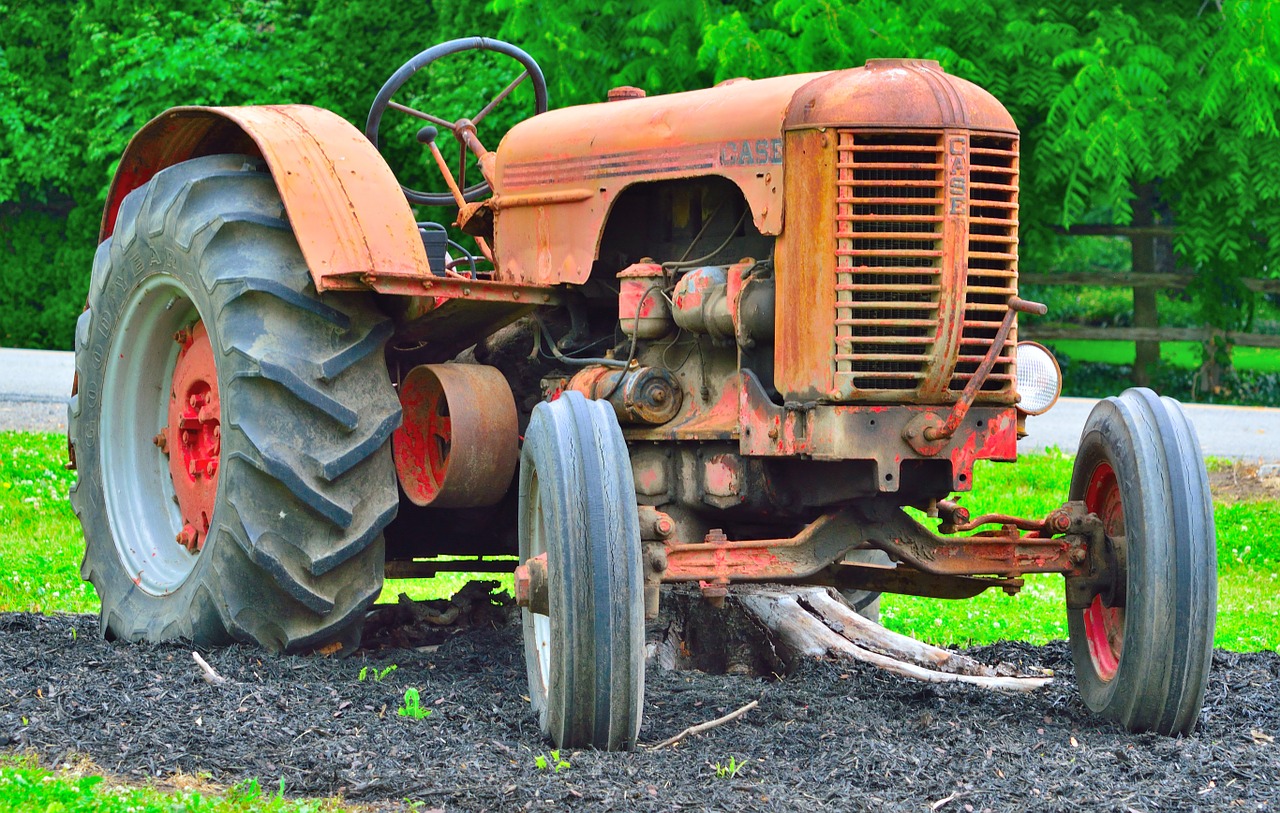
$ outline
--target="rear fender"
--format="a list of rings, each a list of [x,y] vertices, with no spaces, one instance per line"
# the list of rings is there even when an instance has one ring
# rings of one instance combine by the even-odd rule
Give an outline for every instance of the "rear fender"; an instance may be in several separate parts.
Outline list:
[[[427,258],[410,208],[394,176],[374,146],[353,126],[329,110],[303,105],[239,107],[182,107],[170,109],[144,126],[130,141],[113,179],[101,225],[100,242],[113,233],[119,207],[125,196],[168,166],[199,156],[224,153],[242,153],[262,157],[270,169],[317,289],[350,288],[367,276],[430,277]]]

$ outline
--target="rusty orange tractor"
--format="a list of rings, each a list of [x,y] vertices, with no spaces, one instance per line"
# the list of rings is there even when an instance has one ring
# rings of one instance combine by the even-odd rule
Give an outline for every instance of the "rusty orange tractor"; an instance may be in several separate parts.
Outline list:
[[[1045,518],[971,517],[949,497],[970,489],[975,460],[1014,461],[1027,416],[1048,410],[1059,392],[1058,368],[1042,347],[1017,341],[1017,314],[1044,309],[1017,296],[1019,130],[990,94],[924,60],[877,59],[853,69],[748,81],[656,98],[620,87],[603,103],[549,111],[543,74],[530,55],[506,43],[477,38],[436,45],[404,64],[378,93],[363,133],[327,110],[304,106],[171,109],[133,137],[109,191],[88,301],[76,331],[77,390],[70,405],[69,440],[79,478],[71,497],[88,541],[83,571],[102,597],[102,634],[127,640],[253,641],[274,650],[353,649],[385,575],[422,578],[443,570],[515,570],[533,707],[557,744],[615,749],[634,746],[642,712],[645,618],[656,614],[661,583],[694,582],[715,602],[741,581],[831,585],[864,602],[882,591],[961,599],[994,587],[1016,593],[1027,573],[1063,573],[1072,647],[1084,702],[1132,728],[1185,733],[1196,724],[1210,664],[1216,597],[1213,514],[1195,434],[1177,403],[1140,389],[1101,402],[1086,424],[1068,498]],[[396,91],[427,64],[473,48],[516,60],[515,81],[470,119],[446,117],[392,101]],[[419,138],[444,185],[435,192],[402,188],[376,147],[385,114],[423,120]],[[490,112],[526,81],[536,109],[488,151],[479,134]],[[409,204],[450,205],[476,249],[460,249],[442,225],[416,222]],[[470,185],[440,147],[444,147],[476,162],[483,177]]]

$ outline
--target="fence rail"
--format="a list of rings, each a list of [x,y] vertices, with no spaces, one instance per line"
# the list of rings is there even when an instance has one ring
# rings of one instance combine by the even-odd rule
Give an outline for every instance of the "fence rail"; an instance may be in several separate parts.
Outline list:
[[[1212,328],[1136,327],[1091,327],[1062,323],[1026,324],[1019,333],[1029,339],[1068,340],[1180,341],[1205,342],[1217,335],[1224,335],[1234,346],[1280,349],[1280,335],[1218,331]],[[1034,285],[1068,285],[1072,286],[1186,288],[1194,279],[1193,275],[1170,274],[1072,272],[1049,274],[1022,273],[1019,277],[1020,283]],[[1247,289],[1259,293],[1280,293],[1280,279],[1246,279],[1241,281]]]

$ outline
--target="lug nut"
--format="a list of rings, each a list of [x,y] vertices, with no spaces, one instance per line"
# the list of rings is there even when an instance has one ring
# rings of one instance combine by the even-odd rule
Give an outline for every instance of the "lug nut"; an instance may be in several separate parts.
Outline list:
[[[167,444],[167,436],[163,430],[153,438],[154,445],[158,447],[162,453],[166,454],[168,453]]]
[[[182,530],[176,537],[176,541],[190,552],[195,554],[199,549],[199,533],[189,522],[183,526]]]
[[[174,334],[173,338],[177,343],[185,345],[191,340],[191,332],[185,329],[180,329]]]

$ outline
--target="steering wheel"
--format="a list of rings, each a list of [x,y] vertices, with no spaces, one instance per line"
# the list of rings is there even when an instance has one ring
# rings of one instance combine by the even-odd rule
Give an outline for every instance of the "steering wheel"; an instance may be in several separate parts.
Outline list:
[[[365,135],[376,147],[383,114],[390,108],[430,123],[419,131],[419,140],[431,147],[439,127],[452,132],[460,146],[459,182],[464,181],[466,154],[469,147],[480,158],[484,150],[475,135],[475,126],[527,78],[532,80],[535,97],[535,115],[548,110],[546,83],[542,71],[534,59],[522,49],[502,41],[479,37],[452,40],[432,47],[418,54],[401,66],[380,89],[372,105],[366,124]],[[470,50],[491,51],[511,57],[523,65],[524,71],[470,118],[463,118],[453,121],[394,102],[391,97],[418,71],[444,57]],[[424,192],[400,185],[408,200],[416,204],[446,206],[458,203],[452,192]],[[488,182],[482,181],[460,190],[466,202],[471,202],[486,196],[490,190]],[[452,189],[456,186],[442,159],[436,157]]]

